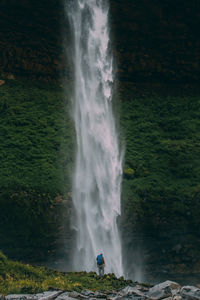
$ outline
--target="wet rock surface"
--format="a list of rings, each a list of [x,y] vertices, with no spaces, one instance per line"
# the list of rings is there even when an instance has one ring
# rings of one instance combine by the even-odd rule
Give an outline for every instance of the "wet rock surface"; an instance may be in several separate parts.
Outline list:
[[[122,289],[110,291],[98,291],[84,290],[80,292],[72,291],[65,292],[63,291],[48,291],[43,293],[33,294],[13,294],[5,296],[0,295],[0,300],[68,300],[81,299],[98,300],[102,299],[109,300],[130,300],[128,299],[137,300],[158,300],[162,299],[169,300],[179,300],[183,299],[188,300],[200,300],[200,289],[196,286],[185,286],[181,287],[181,285],[175,282],[167,280],[167,281],[151,286],[135,282]]]

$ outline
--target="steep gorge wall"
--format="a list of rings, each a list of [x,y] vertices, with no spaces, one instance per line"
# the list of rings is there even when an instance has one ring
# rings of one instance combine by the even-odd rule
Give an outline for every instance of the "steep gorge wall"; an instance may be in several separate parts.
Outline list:
[[[122,103],[130,89],[125,82],[140,83],[159,82],[157,83],[199,83],[200,53],[200,42],[198,30],[200,24],[199,1],[178,1],[134,0],[130,1],[116,0],[111,0],[111,22],[117,62],[116,71],[124,89],[122,93]],[[3,0],[0,5],[0,72],[4,78],[11,73],[18,77],[22,77],[47,81],[54,81],[65,75],[70,79],[69,68],[65,69],[65,54],[63,48],[63,33],[66,33],[66,42],[68,42],[68,37],[66,25],[63,13],[63,2],[54,0],[36,2],[32,0]],[[130,251],[130,259],[136,243],[140,253],[143,246],[147,253],[143,253],[150,270],[161,267],[164,261],[172,271],[172,265],[181,265],[178,271],[185,272],[183,263],[186,258],[187,270],[193,271],[191,265],[192,257],[194,258],[195,272],[199,272],[200,268],[197,262],[199,255],[199,243],[194,234],[188,239],[188,228],[183,231],[180,222],[178,234],[171,231],[171,226],[150,232],[154,222],[158,217],[158,226],[162,225],[167,215],[160,216],[155,201],[153,192],[149,192],[150,201],[145,201],[145,196],[141,195],[141,220],[135,225],[138,216],[133,202],[130,210],[128,204],[125,208],[133,214],[124,214],[128,219],[125,238]],[[24,255],[24,249],[30,251],[30,245],[19,244],[18,253],[14,252],[8,240],[8,245],[10,249],[9,255],[22,259]],[[176,121],[168,121],[162,119],[164,129],[172,126],[169,137],[173,131],[178,128]],[[48,247],[37,249],[32,247],[36,258],[41,249],[41,259],[48,254]],[[162,106],[158,111],[157,102],[154,107],[156,114],[153,120],[158,119],[158,113],[163,114]],[[130,130],[131,137],[128,142],[133,141],[133,128],[140,128],[134,123]],[[193,214],[188,217],[190,223],[199,218]],[[170,154],[174,157],[173,165],[181,151]],[[135,186],[133,186],[131,194],[131,202],[134,197]],[[145,157],[149,157],[150,150],[154,145],[148,148],[144,145],[148,152]],[[139,119],[143,127],[144,115],[140,115]],[[127,102],[130,102],[135,91],[133,90]],[[148,121],[152,122],[151,117],[147,111]],[[176,225],[175,215],[173,219],[173,225]],[[185,215],[180,218],[185,223]],[[171,198],[173,204],[174,189]],[[141,107],[141,99],[137,107]],[[141,139],[141,130],[139,135],[135,134]],[[30,240],[29,232],[26,239]],[[151,213],[152,219],[147,219]],[[188,213],[183,207],[184,214]],[[169,193],[165,200],[169,200]],[[192,252],[196,246],[196,253]],[[149,210],[151,205],[153,213]],[[198,124],[193,126],[198,129]],[[171,238],[171,243],[166,237]],[[133,114],[129,118],[133,120]],[[148,127],[146,132],[150,134]],[[193,201],[199,201],[196,197]],[[167,212],[167,206],[163,205]],[[189,245],[188,240],[193,242]],[[198,109],[193,109],[197,113]],[[180,131],[184,134],[180,126]],[[177,136],[181,136],[178,131]],[[172,151],[176,149],[172,146]],[[146,228],[141,227],[145,224]],[[180,112],[180,108],[176,111]]]
[[[186,82],[199,81],[200,56],[199,52],[200,42],[198,31],[200,23],[200,2],[193,0],[188,3],[188,1],[161,1],[155,0],[151,1],[147,0],[138,1],[138,0],[124,2],[120,1],[111,1],[112,10],[116,39],[116,47],[119,60],[119,71],[123,80],[141,82]]]
[[[57,79],[62,68],[61,64],[62,60],[61,56],[62,52],[62,45],[60,23],[62,16],[60,15],[61,9],[61,3],[58,1],[43,1],[35,3],[36,2],[30,0],[28,1],[3,1],[0,5],[0,53],[0,70],[3,75],[11,73],[15,75],[33,79],[44,79],[48,81],[53,79]]]
[[[116,69],[119,78],[123,81],[146,82],[199,82],[200,58],[199,50],[200,42],[198,30],[200,23],[200,5],[199,1],[160,1],[137,0],[131,1],[111,0],[111,21],[116,58],[118,63]],[[53,0],[49,1],[44,0],[40,2],[18,0],[3,0],[0,5],[0,73],[13,73],[19,76],[49,80],[56,79],[65,74],[70,77],[69,71],[65,67],[65,56],[63,48],[63,37],[66,36],[66,44],[69,40],[66,21],[63,13],[64,4],[62,0],[57,1]]]

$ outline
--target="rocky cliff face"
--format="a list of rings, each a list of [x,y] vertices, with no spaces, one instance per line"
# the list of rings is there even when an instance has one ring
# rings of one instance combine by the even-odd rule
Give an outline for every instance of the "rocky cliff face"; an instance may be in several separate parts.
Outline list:
[[[0,5],[0,24],[1,28],[0,35],[0,71],[4,74],[11,73],[28,78],[33,78],[49,80],[58,78],[61,68],[62,57],[61,59],[62,47],[60,21],[62,19],[61,12],[61,3],[54,1],[40,1],[36,5],[34,1],[3,1]]]
[[[198,81],[199,67],[200,58],[198,49],[200,45],[198,30],[200,22],[199,13],[200,3],[197,1],[170,1],[159,1],[155,0],[151,1],[146,0],[138,1],[137,0],[124,2],[120,1],[111,1],[112,13],[116,39],[116,47],[119,63],[119,71],[123,80],[130,80],[144,82],[177,82]]]
[[[194,0],[190,1],[159,1],[137,0],[131,1],[111,0],[111,21],[117,66],[116,71],[120,79],[124,81],[145,82],[199,82],[200,57],[199,53],[200,43],[198,30],[200,23],[200,3]],[[65,57],[63,47],[63,38],[66,37],[66,46],[69,41],[66,22],[63,11],[64,1],[44,0],[40,2],[18,0],[3,0],[0,5],[0,73],[12,73],[30,78],[39,78],[47,80],[57,79],[66,72],[69,78],[69,72],[64,66]]]
[[[198,83],[200,67],[200,40],[198,31],[200,23],[200,3],[195,0],[188,1],[154,0],[111,0],[111,23],[113,35],[114,51],[117,62],[116,72],[126,92],[122,91],[123,101],[128,97],[123,95],[131,91],[127,82],[136,83],[149,83],[153,82],[162,83]],[[62,0],[45,0],[38,2],[31,0],[5,0],[0,2],[0,72],[2,78],[12,74],[18,77],[43,80],[52,82],[65,74],[70,80],[70,72],[67,66],[63,44],[65,37],[65,46],[68,47],[69,37],[67,23],[64,17]],[[164,219],[173,219],[170,209],[170,218],[168,214],[160,216],[160,209],[155,209],[152,219],[148,220],[150,205],[155,208],[157,203],[146,201],[142,194],[141,199],[144,199],[141,211],[140,233],[133,223],[134,215],[126,214],[127,226],[123,232],[127,234],[124,238],[129,250],[128,256],[131,260],[133,251],[139,266],[144,262],[149,270],[162,271],[159,266],[163,266],[163,272],[178,272],[183,273],[188,270],[196,272],[200,271],[199,258],[199,237],[197,240],[195,231],[199,232],[194,221],[198,219],[198,209],[195,203],[194,210],[191,216],[180,215],[179,219],[184,223],[173,221],[179,224],[179,233],[173,233],[164,227],[158,231]],[[167,132],[167,126],[171,127],[172,133],[179,125],[181,133],[185,135],[184,131],[185,125],[181,125],[183,112],[177,120],[169,120],[169,125],[162,118],[163,130]],[[180,152],[173,146],[170,151],[174,151],[172,163],[176,162]],[[186,218],[190,220],[186,223],[194,225],[188,230],[182,230]],[[59,247],[66,247],[62,243],[69,244],[67,235],[65,242],[58,240]],[[156,221],[158,225],[155,231],[149,233],[148,228],[153,229]],[[25,256],[20,247],[18,258],[21,259]],[[174,194],[172,193],[170,205],[173,209]],[[130,140],[134,137],[131,123]],[[198,111],[196,104],[190,101],[191,105],[195,106],[194,112]],[[166,114],[165,108],[160,108],[160,113]],[[156,112],[155,118],[158,118],[159,111],[152,107]],[[133,248],[134,239],[139,249]],[[48,251],[47,247],[42,251],[45,256]],[[144,123],[144,117],[142,113],[139,118]],[[192,114],[191,121],[188,117],[188,129],[193,116]],[[183,107],[188,112],[188,104]],[[146,224],[147,228],[141,228],[142,224]],[[152,121],[147,110],[148,120]],[[8,254],[12,255],[13,247]],[[180,113],[179,105],[176,111]],[[147,127],[147,133],[152,134]],[[64,231],[62,227],[61,231],[64,237]],[[199,203],[196,195],[195,202]],[[44,100],[49,98],[50,92]],[[140,100],[138,107],[142,106]],[[193,118],[200,119],[198,115]],[[134,203],[132,211],[136,208]],[[144,110],[149,105],[145,104]],[[179,269],[174,269],[175,264]],[[169,200],[168,194],[165,199]],[[131,98],[126,102],[131,102]],[[177,165],[173,168],[177,170]],[[143,254],[140,249],[144,249]]]

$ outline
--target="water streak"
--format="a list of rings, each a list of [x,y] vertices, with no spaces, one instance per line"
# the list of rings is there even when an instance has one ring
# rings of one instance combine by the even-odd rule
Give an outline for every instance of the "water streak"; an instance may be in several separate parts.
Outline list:
[[[68,1],[67,12],[73,34],[74,46],[73,50],[74,74],[73,115],[75,123],[77,142],[76,164],[74,177],[73,190],[73,201],[77,218],[72,222],[76,225],[77,235],[76,248],[74,252],[74,266],[76,270],[85,270],[87,271],[96,270],[95,258],[98,253],[103,252],[106,262],[106,272],[114,272],[118,277],[123,274],[122,264],[121,245],[117,224],[117,218],[120,214],[120,196],[121,190],[122,156],[119,148],[112,108],[112,103],[113,63],[110,49],[110,45],[108,21],[108,11],[109,9],[107,1],[101,0],[74,0]]]

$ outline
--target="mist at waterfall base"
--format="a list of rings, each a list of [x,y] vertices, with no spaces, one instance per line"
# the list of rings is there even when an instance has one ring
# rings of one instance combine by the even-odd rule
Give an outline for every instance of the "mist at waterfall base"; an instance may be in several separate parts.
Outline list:
[[[75,216],[71,222],[76,231],[76,244],[73,253],[73,266],[75,270],[96,271],[96,257],[99,253],[103,253],[106,261],[106,273],[115,273],[117,277],[123,275],[121,243],[117,225],[117,219],[121,212],[120,203],[121,186],[122,164],[122,154],[119,148],[114,117],[112,110],[113,59],[111,54],[108,21],[108,17],[109,9],[107,1],[93,0],[75,0],[66,2],[66,9],[73,37],[73,55],[72,59],[74,71],[74,89],[72,97],[73,109],[73,117],[75,125],[77,142],[76,163],[74,175],[73,190],[73,201]]]

